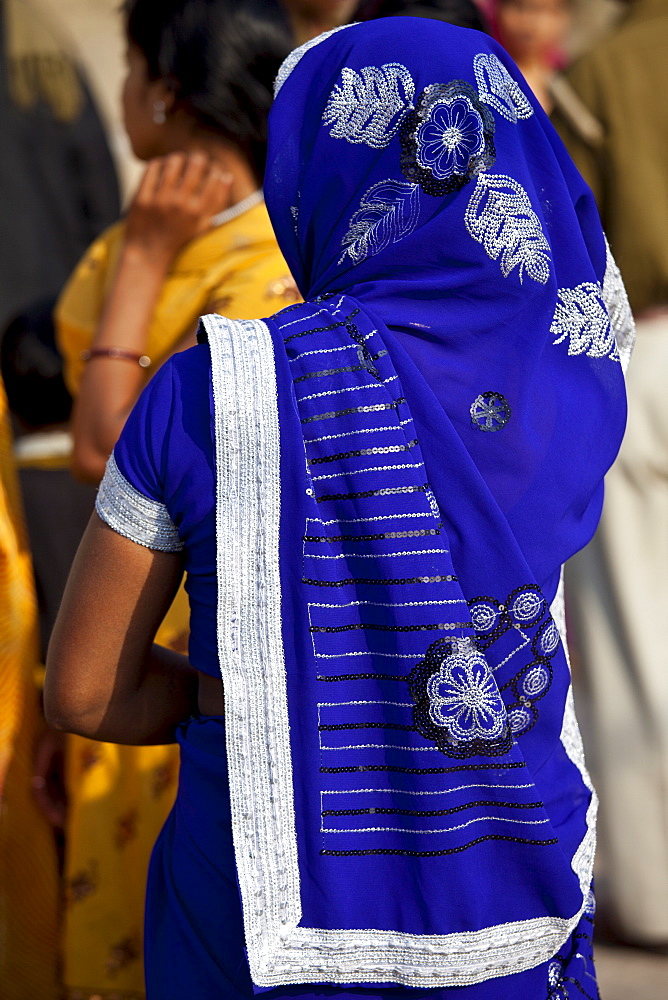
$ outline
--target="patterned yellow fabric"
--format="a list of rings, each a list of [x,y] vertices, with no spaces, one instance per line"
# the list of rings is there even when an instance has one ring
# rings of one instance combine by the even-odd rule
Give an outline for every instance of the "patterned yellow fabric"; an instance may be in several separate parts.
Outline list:
[[[143,911],[146,876],[151,849],[174,801],[178,771],[177,747],[123,747],[70,737],[68,751],[68,785],[70,800],[65,886],[64,976],[68,1000],[132,1000],[143,995]],[[290,273],[278,249],[264,204],[260,204],[236,219],[214,229],[188,245],[176,261],[162,291],[150,330],[146,351],[156,363],[167,357],[204,312],[218,311],[236,319],[271,314],[292,300]],[[78,354],[89,346],[112,281],[123,238],[123,223],[119,223],[96,241],[79,264],[64,291],[56,311],[57,330],[70,390],[76,395],[83,365]],[[180,652],[187,652],[188,600],[182,587],[158,634],[156,641]]]
[[[36,610],[31,565],[22,523],[16,477],[11,456],[11,442],[4,389],[0,383],[0,1000],[23,1000],[27,997],[54,1000],[57,996],[57,869],[53,833],[34,803],[31,784],[34,745],[42,727],[33,672],[37,662]]]
[[[176,259],[164,286],[153,317],[145,352],[156,364],[165,359],[204,312],[218,312],[232,319],[249,319],[272,314],[291,300],[289,271],[278,249],[265,206],[262,202],[230,222],[212,229],[187,245]],[[66,381],[71,392],[76,394],[83,367],[79,352],[89,347],[114,276],[124,237],[124,223],[120,222],[109,229],[89,249],[69,280],[56,307],[56,322],[59,347],[64,356]]]

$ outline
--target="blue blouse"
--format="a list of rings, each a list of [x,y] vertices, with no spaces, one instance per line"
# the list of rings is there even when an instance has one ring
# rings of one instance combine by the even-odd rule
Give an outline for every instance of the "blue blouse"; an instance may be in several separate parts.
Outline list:
[[[118,532],[151,548],[166,551],[183,551],[186,586],[190,604],[189,658],[195,668],[212,676],[220,676],[217,650],[215,614],[217,594],[215,548],[215,477],[212,420],[213,408],[210,353],[207,345],[199,345],[169,359],[149,382],[128,419],[117,443],[96,504],[98,514]],[[179,456],[179,463],[169,460],[176,452]]]

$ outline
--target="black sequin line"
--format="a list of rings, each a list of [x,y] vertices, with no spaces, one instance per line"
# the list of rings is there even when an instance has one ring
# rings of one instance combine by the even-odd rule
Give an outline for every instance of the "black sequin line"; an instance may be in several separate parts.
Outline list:
[[[354,499],[403,494],[417,492],[426,492],[429,490],[428,483],[420,486],[387,487],[347,493],[325,494],[315,498],[317,503],[328,501],[349,500]]]
[[[360,673],[354,673],[339,675],[317,675],[316,680],[323,682],[327,682],[374,679],[380,680],[401,681],[408,681],[408,675],[381,674],[370,672],[364,672]]]
[[[398,539],[440,535],[440,525],[438,528],[409,530],[405,531],[385,532],[363,535],[347,535],[325,536],[307,535],[303,536],[303,541],[312,543],[337,542],[348,541],[352,542],[357,541],[364,542],[391,539]]]
[[[350,856],[379,855],[398,855],[412,857],[433,857],[460,853],[483,842],[490,841],[505,841],[534,846],[549,846],[558,844],[558,838],[552,838],[543,840],[523,838],[514,836],[507,836],[496,834],[482,836],[463,845],[447,849],[424,851],[383,848],[376,848],[341,851],[322,849],[319,854],[323,855],[343,857]]]
[[[346,326],[348,320],[359,314],[359,309],[355,309],[348,318],[323,327],[315,328],[295,333],[290,335],[284,339],[284,343],[286,344],[295,339],[316,333],[325,332]]]
[[[406,402],[405,397],[401,397],[396,400],[389,403],[380,403],[363,405],[355,407],[350,407],[334,411],[327,411],[323,413],[301,419],[302,424],[314,422],[319,420],[332,419],[337,417],[359,413],[371,413],[397,409],[399,405]]]
[[[357,345],[357,352],[360,363],[376,381],[381,382],[382,379],[374,362],[387,354],[387,350],[383,350],[374,355],[371,354],[364,338],[360,333],[357,327],[349,320],[346,324],[346,328],[349,335]]]
[[[310,626],[310,633],[341,633],[362,630],[371,630],[387,632],[397,632],[406,633],[427,631],[463,629],[471,626],[471,622],[454,622],[450,623],[418,624],[405,626],[391,625],[384,625],[373,623],[354,623],[338,626]]]
[[[319,731],[339,731],[369,729],[387,729],[412,732],[415,731],[414,726],[406,724],[387,722],[355,722],[353,723],[327,724],[321,724],[317,727]]]
[[[512,762],[496,763],[482,763],[466,765],[457,765],[446,767],[423,768],[384,764],[380,765],[353,765],[332,767],[320,766],[320,773],[351,773],[368,771],[373,772],[385,772],[424,775],[453,773],[464,771],[491,769],[505,770],[523,768],[527,767],[525,762]]]
[[[418,444],[418,439],[413,439],[405,444],[358,449],[312,459],[310,461],[310,465],[324,464],[354,457],[405,452],[409,451]]]
[[[525,803],[497,802],[493,800],[479,800],[472,802],[440,810],[416,810],[387,807],[375,807],[352,809],[343,809],[337,810],[331,809],[322,811],[321,816],[358,816],[371,814],[409,816],[421,818],[439,817],[457,814],[475,807],[490,807],[494,806],[512,809],[535,809],[544,807],[543,802]]]
[[[293,378],[293,383],[297,384],[313,378],[320,378],[348,372],[358,372],[366,369],[366,365],[357,364],[359,365],[344,366],[336,368],[319,370]]]
[[[316,580],[308,578],[302,578],[302,583],[322,587],[338,587],[350,585],[404,585],[422,583],[453,582],[457,580],[457,577],[453,575],[442,575],[444,576],[401,578],[388,579],[357,578],[348,578],[338,581],[330,581]]]

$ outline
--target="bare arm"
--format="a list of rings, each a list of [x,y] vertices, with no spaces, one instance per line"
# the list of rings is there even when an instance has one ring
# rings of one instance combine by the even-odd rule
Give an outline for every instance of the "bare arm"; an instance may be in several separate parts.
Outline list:
[[[44,693],[45,714],[50,726],[94,739],[129,744],[173,743],[175,727],[197,709],[197,674],[185,657],[153,644],[154,636],[177,590],[183,572],[180,554],[152,551],[114,532],[94,513],[85,534],[73,566],[49,648]]]
[[[163,285],[175,258],[185,244],[209,227],[211,217],[225,205],[229,196],[230,177],[203,154],[175,154],[150,162],[128,214],[125,238],[114,280],[91,349],[115,347],[140,355],[145,354],[152,317]],[[146,380],[146,371],[135,362],[94,356],[87,364],[82,379],[73,419],[74,442],[73,470],[79,478],[95,482],[101,479],[107,459]]]

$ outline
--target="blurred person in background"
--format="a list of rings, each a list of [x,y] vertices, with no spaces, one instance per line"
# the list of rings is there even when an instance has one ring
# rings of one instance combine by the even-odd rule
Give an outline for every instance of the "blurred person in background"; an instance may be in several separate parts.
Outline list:
[[[426,17],[441,20],[461,26],[486,31],[487,25],[484,17],[473,0],[360,0],[286,0],[249,0],[250,7],[258,16],[270,19],[290,37],[293,43],[299,45],[307,42],[323,32],[337,28],[347,23],[397,15]]]
[[[424,17],[441,20],[463,27],[484,31],[489,30],[484,16],[474,0],[362,0],[357,11],[357,19],[362,20],[395,15]]]
[[[302,45],[322,33],[356,20],[360,0],[243,0],[243,5],[259,19],[268,20],[280,28],[293,45]]]
[[[47,297],[24,311],[8,325],[0,339],[0,361],[7,399],[14,425],[14,455],[17,465],[32,556],[39,611],[40,653],[43,662],[68,574],[82,534],[94,506],[95,487],[74,480],[69,469],[72,441],[69,426],[73,400],[64,382],[62,359],[56,345],[53,315],[54,299]]]
[[[20,312],[32,313],[37,300],[54,299],[70,271],[91,240],[119,215],[119,197],[116,175],[105,132],[80,66],[44,13],[27,0],[0,0],[0,313],[0,331]],[[45,729],[39,708],[40,654],[30,557],[19,501],[5,388],[0,391],[0,995],[3,1000],[55,1000],[57,993],[57,856],[51,825],[62,825],[63,809],[60,783],[51,780],[59,744]],[[43,492],[44,483],[20,482],[27,506],[42,505],[41,534],[59,545],[65,532],[82,533],[92,505],[92,495],[79,519],[69,497],[64,497],[61,520]],[[32,463],[59,464],[63,491],[77,490],[68,473],[70,438],[63,434],[57,455],[41,441],[33,441]],[[37,552],[33,531],[40,519],[28,518],[28,535],[36,562],[47,553]],[[23,400],[29,408],[49,405],[44,393],[38,398]],[[14,397],[9,409],[17,427]],[[51,602],[51,620],[55,615],[57,602]]]
[[[56,297],[70,271],[91,241],[119,215],[119,198],[117,180],[105,133],[81,70],[43,14],[26,0],[0,0],[0,129],[2,136],[0,169],[0,330],[20,311],[48,295]]]
[[[482,12],[473,0],[362,0],[357,11],[357,16],[359,20],[398,15],[405,16],[423,17],[442,20],[459,26],[488,32],[488,26]]]
[[[64,358],[66,383],[74,398],[74,467],[81,477],[97,482],[126,418],[147,380],[169,356],[193,343],[198,315],[209,310],[241,319],[273,311],[295,298],[293,283],[275,240],[262,195],[267,123],[274,77],[287,48],[280,32],[245,15],[241,5],[223,0],[166,0],[158,8],[149,0],[130,0],[124,5],[128,68],[123,94],[124,121],[135,155],[149,163],[126,216],[94,242],[69,280],[56,309],[58,342]],[[151,848],[173,802],[179,761],[174,747],[121,747],[72,738],[67,753],[69,804],[66,873],[65,982],[70,997],[143,992],[142,933],[146,872]],[[160,630],[161,642],[184,653],[188,644],[188,601],[181,589]]]
[[[58,878],[55,845],[50,825],[38,806],[34,793],[44,790],[35,786],[33,775],[34,747],[44,729],[34,675],[38,662],[38,650],[36,608],[30,557],[21,513],[18,484],[12,454],[12,439],[4,387],[0,379],[0,996],[3,1000],[58,999]]]
[[[492,23],[496,37],[516,62],[543,108],[549,115],[554,105],[554,98],[551,91],[556,72],[565,64],[564,42],[571,25],[573,13],[573,0],[493,0],[489,6]]]
[[[602,867],[597,887],[611,931],[623,940],[647,946],[668,947],[668,496],[668,235],[668,106],[664,94],[668,80],[668,0],[634,0],[622,25],[581,58],[566,75],[580,105],[555,115],[555,122],[575,161],[593,191],[636,318],[638,335],[628,383],[629,415],[626,436],[618,459],[606,478],[606,497],[601,524],[593,542],[569,564],[568,596],[590,709],[589,751],[601,800],[600,818]]]

